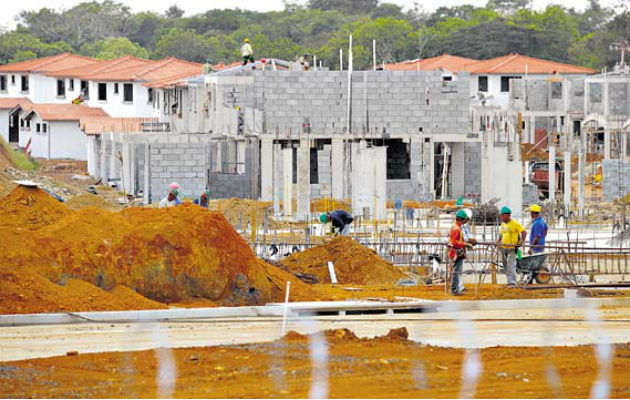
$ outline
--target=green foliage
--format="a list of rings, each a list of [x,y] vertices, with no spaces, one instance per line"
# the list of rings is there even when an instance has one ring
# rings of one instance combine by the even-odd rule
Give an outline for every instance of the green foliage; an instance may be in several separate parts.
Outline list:
[[[377,0],[332,0],[286,1],[284,10],[264,13],[239,9],[210,10],[189,17],[176,5],[170,6],[164,13],[146,12],[134,13],[121,2],[111,0],[85,1],[67,10],[42,9],[20,12],[16,31],[0,31],[0,63],[13,62],[69,51],[103,59],[126,55],[159,57],[172,56],[198,62],[227,63],[240,59],[239,49],[244,37],[249,37],[256,58],[274,57],[292,60],[306,52],[313,53],[330,68],[337,68],[339,49],[343,48],[346,55],[349,34],[354,35],[354,68],[370,68],[372,63],[372,39],[376,40],[378,62],[398,61],[411,58],[427,57],[448,53],[476,58],[486,58],[516,52],[532,56],[596,67],[612,66],[619,56],[608,51],[609,42],[630,37],[630,13],[627,0],[619,6],[617,13],[593,0],[583,12],[554,4],[542,10],[532,10],[530,0],[489,0],[485,7],[466,5],[439,8],[433,13],[426,13],[418,2],[409,10],[404,10],[398,5]]]
[[[0,145],[11,162],[15,167],[23,171],[33,171],[37,168],[37,164],[32,160],[27,157],[24,153],[14,150],[12,146],[4,140],[4,138],[0,136]]]
[[[104,40],[98,41],[92,44],[85,44],[81,49],[81,53],[88,56],[104,60],[112,59],[128,55],[143,58],[148,58],[148,53],[144,48],[137,44],[132,42],[127,38],[123,37],[114,38],[113,36]]]

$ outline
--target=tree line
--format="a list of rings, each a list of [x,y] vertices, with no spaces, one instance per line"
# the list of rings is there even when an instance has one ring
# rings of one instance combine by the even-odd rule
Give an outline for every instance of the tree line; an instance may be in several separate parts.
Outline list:
[[[602,6],[598,0],[592,0],[584,11],[555,5],[539,10],[532,10],[530,0],[489,0],[485,7],[466,5],[439,8],[434,12],[427,12],[417,3],[407,11],[397,5],[376,0],[309,0],[305,3],[286,1],[283,11],[259,12],[237,9],[209,10],[204,13],[188,16],[175,4],[162,13],[148,12],[133,13],[129,7],[112,0],[84,2],[67,10],[42,9],[35,11],[21,11],[17,17],[17,29],[0,31],[0,63],[17,62],[67,51],[101,59],[109,59],[127,55],[155,59],[172,56],[191,61],[208,63],[231,62],[240,59],[239,48],[244,38],[249,38],[256,57],[269,57],[292,60],[306,53],[313,54],[326,66],[335,69],[339,67],[339,48],[347,49],[349,34],[353,35],[354,65],[356,69],[368,68],[372,61],[372,39],[377,41],[378,63],[430,57],[445,53],[479,59],[494,57],[513,52],[546,59],[577,64],[594,68],[612,67],[620,56],[609,49],[610,44],[622,39],[630,40],[630,1],[622,0],[612,8]]]

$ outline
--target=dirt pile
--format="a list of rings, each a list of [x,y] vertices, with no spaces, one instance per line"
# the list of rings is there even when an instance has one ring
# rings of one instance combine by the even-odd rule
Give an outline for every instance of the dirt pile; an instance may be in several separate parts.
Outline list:
[[[330,260],[333,263],[339,284],[376,285],[392,284],[405,276],[392,265],[381,258],[374,252],[348,237],[339,236],[328,243],[320,246],[313,247],[303,252],[295,253],[280,262],[291,271],[314,275],[318,278],[319,283],[331,283],[327,264]]]
[[[265,213],[271,205],[271,203],[267,202],[235,198],[229,198],[231,199],[217,200],[216,202],[217,210],[222,213],[233,226],[245,228],[250,224],[254,215],[258,224],[261,224],[264,218]]]
[[[4,221],[4,234],[0,234],[3,243],[0,247],[0,264],[36,272],[58,284],[69,278],[81,279],[106,290],[122,285],[129,287],[146,297],[161,302],[177,302],[192,298],[205,298],[222,305],[260,304],[281,299],[284,292],[284,286],[275,285],[265,266],[260,264],[243,238],[235,231],[222,214],[209,211],[191,204],[165,209],[143,208],[131,208],[115,213],[88,207],[73,212],[40,190],[19,187],[1,201],[0,221]],[[28,235],[13,236],[21,229],[20,221],[31,229]]]
[[[117,211],[123,208],[119,205],[108,201],[104,198],[100,196],[91,194],[83,194],[71,198],[64,204],[71,209],[76,210],[87,207],[92,207],[106,210],[111,211]]]
[[[167,306],[145,298],[126,287],[119,286],[109,293],[87,282],[74,279],[68,279],[63,287],[54,283],[34,272],[26,270],[15,270],[0,266],[0,314],[44,313],[49,312],[124,310],[161,309]]]
[[[24,230],[34,230],[52,224],[72,213],[64,205],[41,189],[22,186],[18,186],[0,201],[0,229],[11,229],[19,231]]]

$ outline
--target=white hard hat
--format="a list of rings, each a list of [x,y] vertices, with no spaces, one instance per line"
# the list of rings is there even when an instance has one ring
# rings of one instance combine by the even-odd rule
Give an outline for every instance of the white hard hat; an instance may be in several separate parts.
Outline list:
[[[471,209],[467,208],[465,208],[464,211],[466,214],[468,218],[468,219],[472,219],[473,215],[473,213]]]

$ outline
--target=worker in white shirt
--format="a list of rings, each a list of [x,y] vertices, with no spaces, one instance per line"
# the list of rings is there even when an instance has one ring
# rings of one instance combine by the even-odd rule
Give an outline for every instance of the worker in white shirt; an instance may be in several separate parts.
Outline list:
[[[249,63],[254,63],[255,59],[254,61],[253,51],[248,38],[245,38],[243,44],[241,48],[241,51],[243,59],[243,66],[248,64]]]

